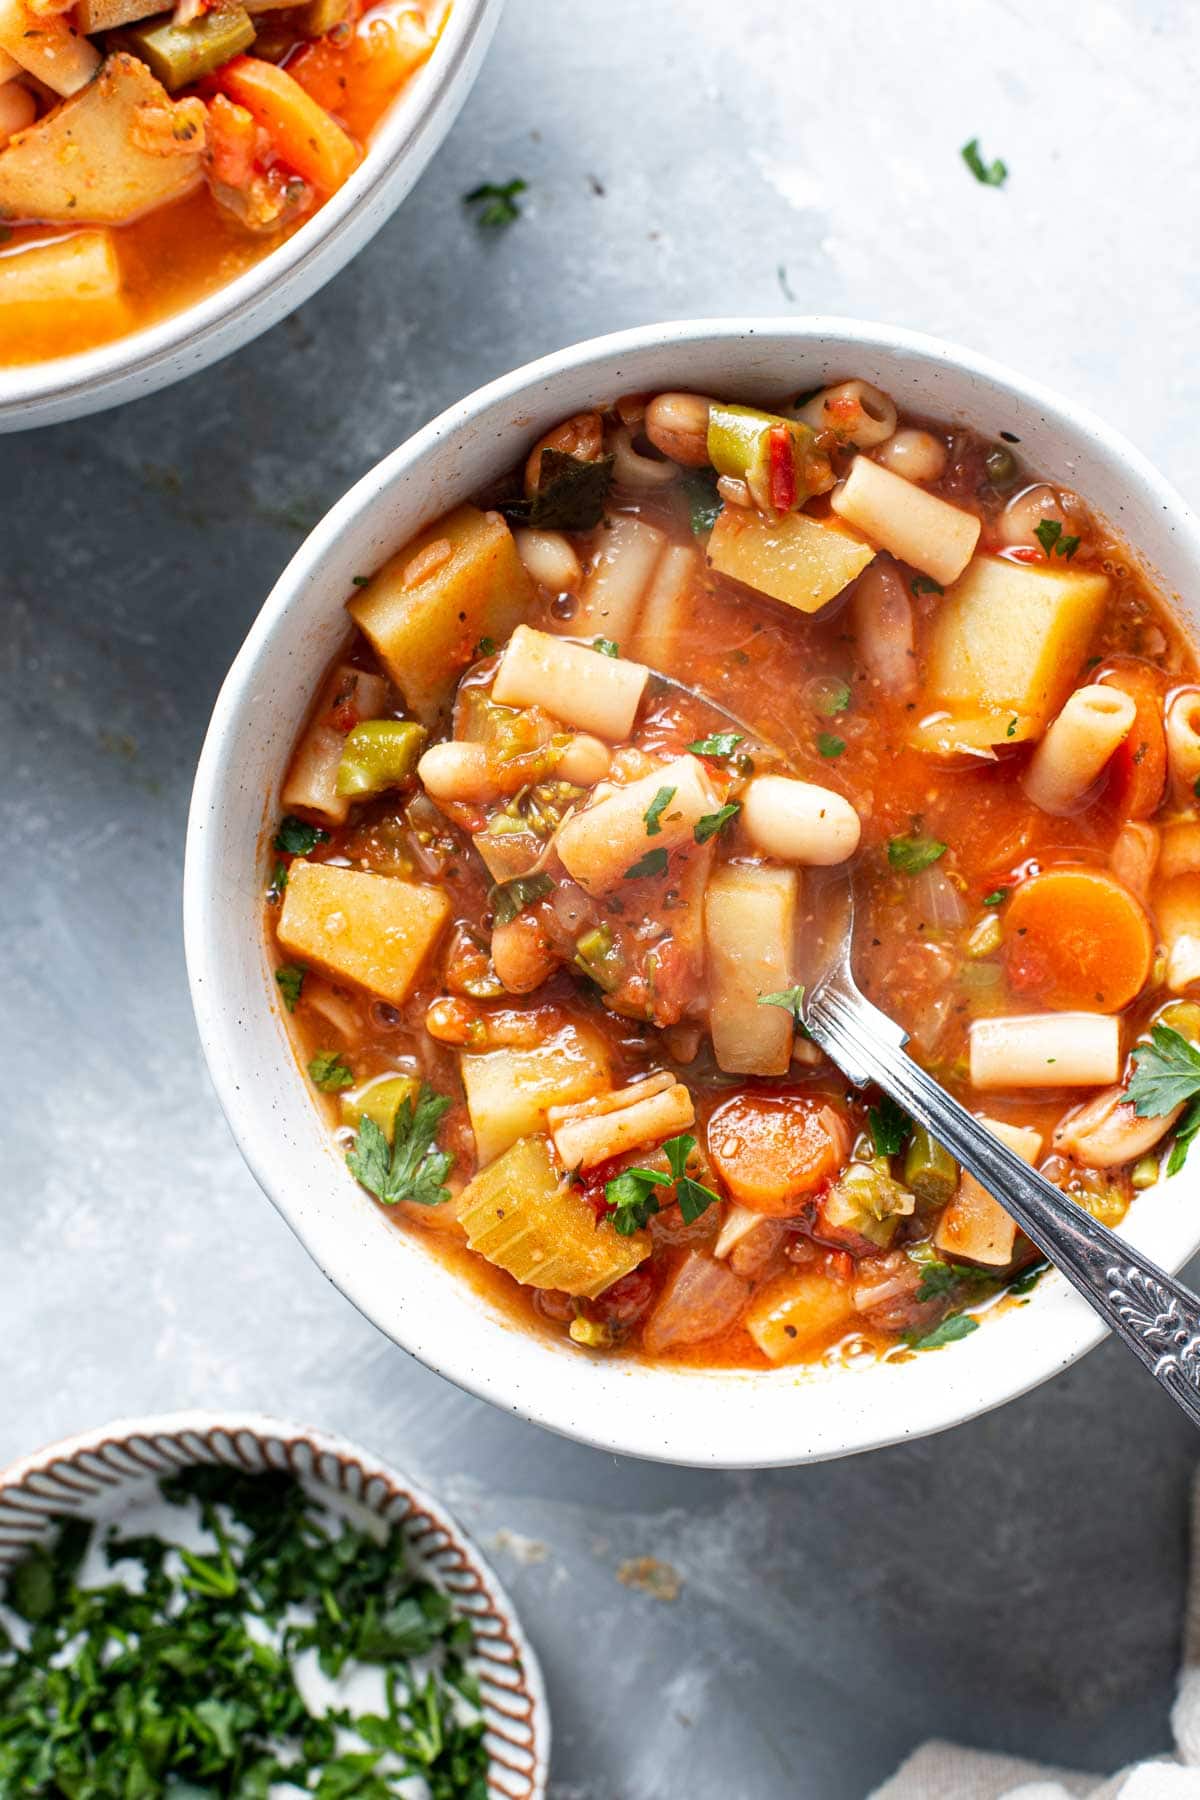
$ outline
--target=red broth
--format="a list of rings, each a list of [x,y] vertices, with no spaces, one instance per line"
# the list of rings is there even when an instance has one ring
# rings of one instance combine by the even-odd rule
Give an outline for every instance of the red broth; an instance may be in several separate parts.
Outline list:
[[[754,1367],[860,1353],[904,1354],[965,1336],[983,1308],[1037,1280],[1037,1255],[999,1206],[876,1092],[857,1093],[802,1031],[825,884],[852,870],[857,898],[856,972],[866,993],[909,1030],[911,1054],[1086,1209],[1109,1224],[1186,1149],[1188,1115],[1152,1079],[1200,1036],[1200,835],[1194,790],[1200,773],[1200,694],[1192,649],[1129,550],[1075,493],[1039,482],[1012,447],[933,420],[897,418],[888,397],[853,382],[764,411],[688,396],[634,397],[562,425],[529,462],[426,530],[347,599],[356,633],[307,713],[267,871],[266,926],[298,1059],[357,1173],[401,1230],[415,1231],[485,1297],[529,1329],[568,1335],[588,1352]]]

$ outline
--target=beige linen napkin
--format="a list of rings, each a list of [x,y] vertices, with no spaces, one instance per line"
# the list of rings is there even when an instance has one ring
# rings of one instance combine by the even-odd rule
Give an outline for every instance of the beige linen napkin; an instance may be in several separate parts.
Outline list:
[[[970,1750],[936,1740],[922,1746],[908,1758],[895,1775],[874,1791],[869,1800],[1074,1800],[1200,1800],[1200,1476],[1192,1492],[1191,1565],[1184,1628],[1184,1661],[1171,1720],[1175,1743],[1175,1756],[1131,1766],[1108,1780],[1035,1764],[1018,1758]]]

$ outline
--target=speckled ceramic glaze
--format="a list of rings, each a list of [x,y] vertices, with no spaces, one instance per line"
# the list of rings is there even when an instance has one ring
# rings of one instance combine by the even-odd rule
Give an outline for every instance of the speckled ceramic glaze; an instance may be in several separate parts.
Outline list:
[[[498,22],[504,0],[456,0],[431,58],[413,77],[378,127],[362,162],[349,179],[299,230],[252,268],[191,306],[151,326],[86,352],[26,366],[0,369],[0,432],[74,418],[143,396],[199,370],[245,344],[298,307],[353,258],[406,197],[447,134],[468,93]]]
[[[490,1758],[489,1791],[498,1800],[542,1800],[548,1775],[550,1724],[539,1666],[502,1587],[484,1559],[441,1507],[400,1473],[349,1442],[313,1428],[294,1426],[258,1416],[190,1412],[115,1423],[45,1448],[0,1472],[0,1581],[25,1550],[48,1535],[57,1518],[82,1516],[108,1523],[149,1495],[158,1479],[195,1464],[222,1464],[244,1472],[281,1471],[296,1475],[319,1501],[342,1513],[364,1510],[401,1529],[414,1567],[444,1590],[474,1630],[470,1665],[480,1684]]]
[[[902,408],[1017,436],[1029,468],[1076,487],[1141,553],[1150,575],[1196,626],[1200,573],[1200,522],[1134,447],[1089,414],[976,354],[891,327],[817,318],[679,323],[648,327],[580,344],[507,375],[446,412],[366,475],[312,533],[269,596],[220,694],[200,762],[191,813],[185,877],[185,929],[193,1002],[212,1078],[238,1142],[256,1178],[328,1276],[392,1339],[467,1389],[538,1422],[609,1450],[692,1464],[766,1466],[829,1458],[942,1429],[1010,1399],[1065,1367],[1103,1336],[1094,1315],[1057,1276],[1042,1280],[1028,1304],[1007,1309],[963,1342],[898,1362],[762,1371],[678,1369],[599,1357],[515,1329],[388,1218],[352,1180],[306,1089],[281,1018],[263,931],[264,827],[280,813],[279,792],[293,743],[325,668],[348,637],[343,605],[355,574],[375,568],[417,530],[518,458],[552,422],[625,393],[684,387],[757,401],[856,374],[888,390]],[[1197,1174],[1191,1169],[1137,1198],[1122,1231],[1164,1265],[1175,1268],[1200,1245]]]

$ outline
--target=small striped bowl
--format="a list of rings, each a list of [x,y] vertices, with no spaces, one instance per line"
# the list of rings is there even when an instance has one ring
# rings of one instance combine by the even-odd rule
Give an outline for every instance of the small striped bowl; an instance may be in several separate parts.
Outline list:
[[[320,1502],[345,1515],[364,1509],[403,1533],[415,1569],[442,1588],[474,1629],[471,1669],[480,1683],[490,1759],[489,1792],[498,1800],[543,1800],[548,1773],[550,1724],[540,1669],[503,1587],[477,1549],[441,1507],[402,1474],[346,1440],[317,1429],[286,1424],[254,1414],[223,1415],[197,1411],[122,1421],[50,1446],[0,1471],[0,1582],[30,1546],[50,1534],[59,1518],[83,1516],[106,1524],[151,1492],[157,1479],[194,1464],[222,1464],[241,1471],[291,1471]]]

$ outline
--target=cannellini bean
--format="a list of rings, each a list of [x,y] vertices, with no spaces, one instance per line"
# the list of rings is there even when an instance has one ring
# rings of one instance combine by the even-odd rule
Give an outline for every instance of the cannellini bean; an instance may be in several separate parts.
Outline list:
[[[694,827],[701,817],[716,811],[720,802],[703,765],[694,756],[685,755],[625,786],[614,788],[568,819],[557,835],[556,850],[567,871],[589,894],[600,895],[619,883],[648,850],[692,846]],[[646,816],[660,791],[670,790],[671,798],[657,814],[658,831],[648,836]]]
[[[822,390],[799,409],[796,416],[816,430],[832,429],[845,441],[863,450],[872,449],[892,437],[897,425],[897,409],[889,395],[862,380],[850,380]]]
[[[1111,871],[1144,905],[1148,903],[1150,886],[1159,856],[1159,831],[1143,821],[1127,821],[1122,827],[1113,845],[1109,859]],[[1200,869],[1200,848],[1196,865]]]
[[[711,399],[695,394],[680,392],[668,392],[656,396],[647,406],[644,427],[647,439],[664,455],[685,466],[702,467],[708,464],[707,436]]]
[[[854,589],[852,613],[860,659],[885,693],[902,698],[916,692],[917,680],[913,610],[908,588],[897,566],[889,559],[879,556],[867,567]]]
[[[1188,805],[1195,799],[1195,784],[1200,775],[1200,688],[1190,687],[1179,690],[1173,695],[1167,707],[1165,718],[1168,757],[1173,793],[1177,804]]]
[[[417,774],[428,793],[436,799],[477,803],[494,797],[499,791],[489,771],[486,750],[482,744],[457,741],[448,741],[431,746],[423,755],[417,765]]]
[[[832,510],[892,554],[946,587],[958,579],[973,555],[982,528],[979,519],[874,462],[868,456],[856,456],[845,481],[831,495]]]
[[[1132,729],[1137,715],[1134,699],[1117,688],[1092,683],[1072,693],[1040,742],[1021,780],[1027,797],[1044,812],[1064,816],[1080,804],[1100,774],[1108,760]]]
[[[874,460],[903,478],[916,483],[930,483],[938,480],[944,472],[947,461],[947,450],[945,444],[930,433],[916,428],[904,427],[894,432],[874,453]]]
[[[515,630],[506,648],[491,691],[497,703],[519,706],[540,706],[561,721],[615,742],[628,737],[650,673],[646,667],[622,658],[613,658],[522,625]]]
[[[571,627],[574,636],[602,635],[626,647],[633,636],[642,601],[666,543],[665,533],[630,514],[618,514],[610,522],[609,528],[599,534],[600,547],[584,584]]]
[[[1090,1167],[1109,1168],[1133,1161],[1150,1151],[1172,1127],[1183,1108],[1177,1107],[1167,1114],[1144,1118],[1137,1116],[1123,1086],[1115,1085],[1065,1117],[1054,1133],[1054,1147]]]
[[[608,746],[599,739],[588,734],[580,734],[572,739],[556,765],[555,776],[579,786],[593,786],[607,778],[611,768],[612,754]]]
[[[0,148],[7,144],[12,136],[33,124],[37,114],[37,106],[33,93],[18,81],[4,79],[1,71],[0,78],[5,80],[0,89]],[[6,54],[0,50],[0,56]]]
[[[552,950],[543,923],[533,912],[521,912],[509,922],[494,928],[491,949],[492,961],[497,977],[508,991],[519,994],[531,993],[544,982],[552,971],[557,960]]]
[[[782,861],[801,864],[832,865],[845,861],[858,848],[861,832],[859,816],[849,801],[835,791],[788,777],[763,774],[751,780],[743,793],[741,821],[756,848]]]
[[[563,421],[542,437],[531,452],[526,464],[524,481],[527,498],[532,499],[537,493],[543,449],[553,449],[586,461],[596,461],[601,455],[603,447],[603,420],[597,412],[583,412]]]
[[[672,460],[665,461],[641,455],[635,448],[631,432],[623,426],[610,433],[609,445],[614,458],[613,477],[619,485],[633,491],[653,491],[669,485],[678,479],[678,464]]]
[[[1025,489],[1010,499],[997,520],[995,529],[1001,543],[1008,546],[1037,546],[1036,528],[1043,519],[1054,521],[1062,525],[1065,532],[1071,530],[1068,515],[1059,492],[1047,484],[1041,483]]]
[[[678,1134],[694,1123],[694,1106],[688,1089],[669,1075],[659,1075],[624,1091],[570,1106],[549,1108],[547,1115],[551,1136],[563,1165],[568,1169],[593,1167],[625,1152]]]
[[[1116,1081],[1120,1064],[1120,1020],[1115,1015],[1063,1012],[974,1019],[969,1029],[970,1082],[980,1091],[1025,1087],[1048,1087],[1100,1085]]]
[[[513,534],[518,554],[527,572],[536,583],[554,593],[577,592],[583,578],[580,561],[570,541],[560,532],[518,528]]]

